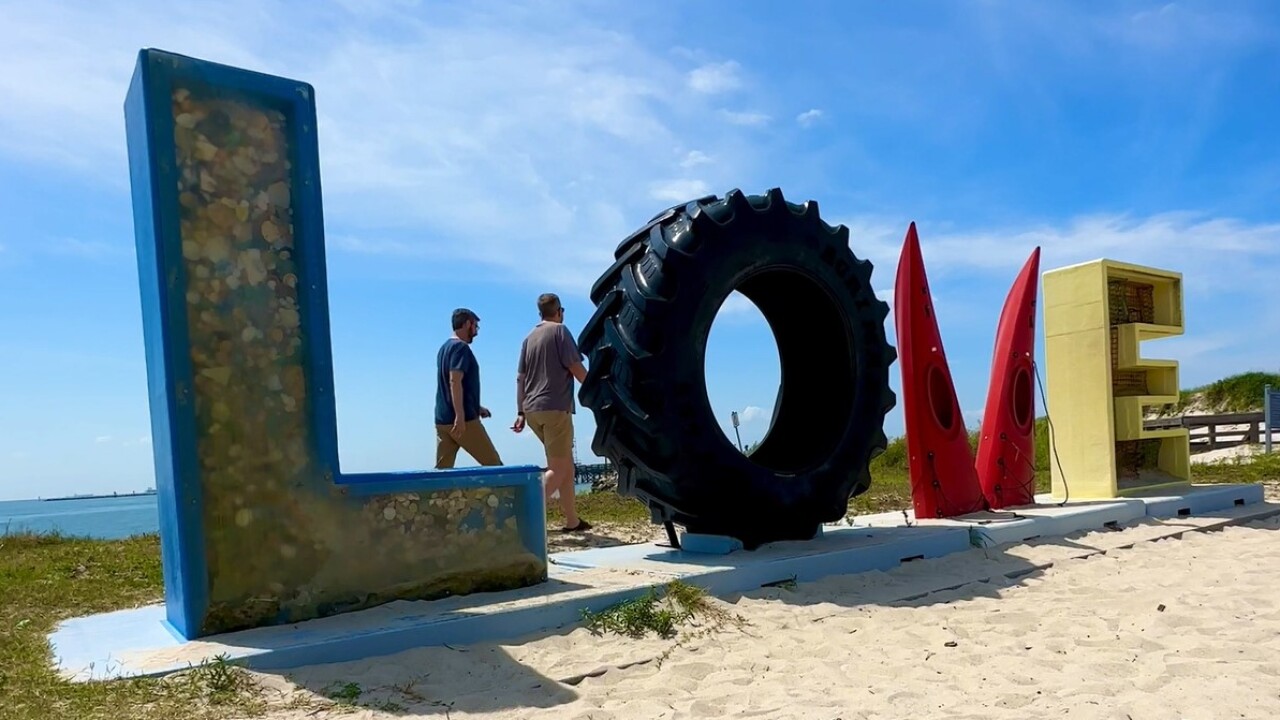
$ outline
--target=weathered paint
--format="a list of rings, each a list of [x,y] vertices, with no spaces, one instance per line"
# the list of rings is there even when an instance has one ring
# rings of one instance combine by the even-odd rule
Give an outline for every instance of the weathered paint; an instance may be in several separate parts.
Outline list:
[[[521,466],[424,472],[345,475],[339,470],[314,91],[308,84],[153,50],[142,50],[125,105],[156,470],[168,623],[185,638],[331,615],[400,599],[422,599],[531,585],[547,578],[545,522],[539,467]]]

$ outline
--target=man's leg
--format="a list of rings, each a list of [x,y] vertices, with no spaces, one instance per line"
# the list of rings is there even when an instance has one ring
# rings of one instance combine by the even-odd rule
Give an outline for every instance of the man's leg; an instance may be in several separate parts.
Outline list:
[[[549,413],[543,412],[535,412],[526,415],[526,424],[545,448],[547,441],[545,432]],[[544,491],[545,506],[550,507],[552,499],[558,488],[552,481],[552,475],[549,469],[543,472],[542,480]]]
[[[574,480],[575,471],[572,454],[573,430],[571,413],[558,412],[536,413],[540,430],[539,435],[546,449],[548,469],[544,477],[548,496],[559,490],[559,503],[561,511],[564,516],[566,529],[589,529],[589,525],[582,522],[577,513]]]
[[[477,419],[465,423],[462,437],[460,443],[461,447],[482,466],[498,466],[503,464],[482,422]]]
[[[451,425],[436,424],[437,452],[436,469],[449,469],[454,467],[459,446],[458,442],[450,434]]]

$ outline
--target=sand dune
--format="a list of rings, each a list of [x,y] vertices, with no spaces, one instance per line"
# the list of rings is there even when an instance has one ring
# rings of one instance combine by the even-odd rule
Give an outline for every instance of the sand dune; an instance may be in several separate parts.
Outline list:
[[[286,677],[258,676],[273,692],[271,719],[447,717],[451,718],[636,720],[654,718],[1042,718],[1199,719],[1280,717],[1280,539],[1280,518],[1210,533],[1188,532],[1182,538],[1140,543],[1142,528],[964,553],[909,564],[891,572],[843,576],[731,598],[724,605],[750,624],[691,641],[656,660],[673,642],[593,636],[584,629],[504,645],[422,649],[368,661],[304,668]],[[313,700],[348,682],[359,685],[361,707],[322,709]],[[1083,559],[1070,559],[1082,544],[1114,549]],[[1054,565],[1009,579],[1002,573],[1048,562]],[[908,601],[894,600],[950,584],[961,586]]]

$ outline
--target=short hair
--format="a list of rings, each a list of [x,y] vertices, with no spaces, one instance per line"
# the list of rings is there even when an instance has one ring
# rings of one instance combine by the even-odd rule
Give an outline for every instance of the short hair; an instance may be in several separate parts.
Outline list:
[[[480,318],[471,310],[466,308],[458,308],[453,311],[452,316],[452,329],[456,331],[461,328],[469,321],[473,320],[479,322]]]
[[[539,296],[537,303],[540,317],[544,319],[548,319],[554,315],[561,307],[560,299],[555,293],[544,293]]]

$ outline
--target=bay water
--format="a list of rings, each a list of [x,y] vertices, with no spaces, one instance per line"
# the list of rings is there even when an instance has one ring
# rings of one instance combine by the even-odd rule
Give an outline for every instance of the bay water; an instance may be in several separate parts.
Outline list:
[[[57,532],[65,536],[76,536],[108,540],[119,539],[138,534],[158,533],[158,508],[156,494],[135,496],[73,499],[0,501],[0,535],[22,532],[43,533]],[[580,484],[575,489],[579,495],[590,492],[591,484]]]

